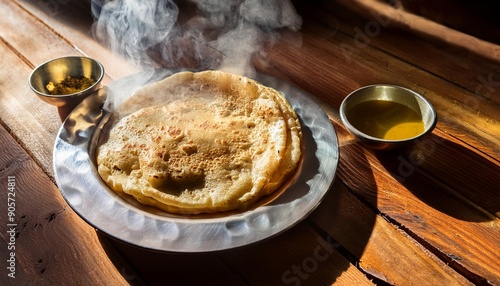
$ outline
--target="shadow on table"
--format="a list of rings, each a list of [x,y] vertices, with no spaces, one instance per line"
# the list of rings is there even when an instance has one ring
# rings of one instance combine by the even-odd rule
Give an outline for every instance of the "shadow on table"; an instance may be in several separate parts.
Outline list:
[[[343,142],[342,133],[339,133],[340,139],[340,159],[337,177],[331,190],[327,195],[323,204],[319,206],[311,216],[313,222],[328,232],[328,235],[338,243],[338,250],[344,254],[353,264],[357,264],[363,253],[367,243],[372,234],[377,215],[374,209],[377,205],[377,185],[375,181],[372,169],[362,146],[351,140]]]
[[[338,177],[318,208],[303,221],[279,235],[270,238],[261,242],[239,248],[217,252],[187,254],[183,253],[160,252],[136,247],[114,239],[98,231],[98,236],[104,249],[122,276],[132,285],[257,285],[330,285],[349,269],[362,276],[354,267],[361,256],[373,230],[376,214],[353,195]],[[349,182],[355,182],[358,176],[362,176],[366,182],[355,187],[366,186],[367,180],[373,195],[366,200],[376,200],[376,188],[370,168],[359,146],[353,145],[341,147],[341,158],[338,172],[341,179],[347,178]],[[352,168],[351,164],[358,164],[358,173],[354,175],[347,170]]]
[[[99,239],[109,257],[123,277],[132,285],[300,285],[331,285],[349,265],[347,262],[341,263],[334,261],[335,257],[329,255],[332,250],[328,244],[305,224],[301,223],[282,234],[268,240],[241,248],[218,252],[197,254],[157,252],[129,245],[99,233]],[[315,257],[315,253],[321,256],[318,261]]]
[[[410,148],[401,152],[380,153],[376,154],[382,164],[394,177],[423,202],[441,212],[460,220],[475,222],[482,222],[494,219],[494,215],[500,211],[500,198],[498,194],[498,186],[500,186],[500,178],[497,165],[483,156],[463,146],[440,137],[432,133]],[[485,210],[491,214],[484,213]]]
[[[98,236],[103,247],[121,275],[132,285],[247,285],[251,284],[268,285],[296,285],[301,284],[330,285],[360,257],[371,233],[376,216],[371,211],[363,220],[355,221],[357,217],[350,207],[360,202],[347,192],[346,186],[337,181],[315,213],[309,218],[281,234],[262,242],[237,249],[214,253],[195,254],[165,253],[153,251],[133,246],[114,239],[98,231]],[[71,26],[90,38],[89,32],[93,21],[88,1],[66,1],[59,3],[55,1],[38,1],[28,0],[28,4],[67,26]],[[349,243],[349,237],[357,238]],[[376,196],[375,187],[372,194]],[[280,265],[274,265],[278,260]],[[342,245],[348,243],[347,247]]]

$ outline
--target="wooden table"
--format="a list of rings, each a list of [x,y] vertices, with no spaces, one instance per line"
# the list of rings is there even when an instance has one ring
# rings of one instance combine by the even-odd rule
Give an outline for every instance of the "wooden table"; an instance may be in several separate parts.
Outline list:
[[[88,3],[81,1],[17,1],[1,0],[0,52],[2,56],[0,72],[0,181],[1,187],[0,230],[0,285],[7,285],[271,285],[366,285],[370,284],[421,285],[500,285],[500,73],[498,53],[500,46],[493,46],[478,39],[457,43],[415,28],[396,17],[398,10],[383,15],[366,9],[353,10],[332,1],[295,5],[304,22],[299,32],[284,32],[279,41],[253,60],[257,70],[287,81],[322,100],[339,138],[340,162],[335,182],[318,208],[300,223],[277,237],[239,249],[203,254],[162,253],[136,248],[110,238],[89,226],[66,204],[55,183],[52,162],[53,143],[61,123],[55,108],[40,101],[30,90],[27,79],[34,67],[52,58],[69,55],[87,55],[100,61],[106,68],[105,84],[139,71],[92,38],[90,31],[93,20]],[[354,89],[374,83],[396,84],[415,90],[429,99],[437,110],[439,121],[433,133],[410,148],[392,152],[377,152],[364,148],[348,134],[339,119],[338,109],[343,98]],[[387,15],[394,15],[398,25],[393,25]]]

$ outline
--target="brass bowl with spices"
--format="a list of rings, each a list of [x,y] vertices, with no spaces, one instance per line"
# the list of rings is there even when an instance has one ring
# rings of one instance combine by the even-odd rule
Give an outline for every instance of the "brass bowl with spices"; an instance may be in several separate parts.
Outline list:
[[[403,87],[392,85],[370,85],[358,89],[349,94],[343,101],[340,107],[340,116],[343,123],[348,130],[360,141],[365,145],[371,148],[379,150],[388,150],[402,147],[408,145],[413,142],[431,132],[435,126],[437,121],[437,115],[435,110],[429,101],[421,95],[409,89]]]
[[[39,98],[46,102],[59,108],[61,119],[64,119],[61,111],[66,114],[70,111],[86,97],[96,91],[99,87],[104,75],[104,67],[97,61],[88,57],[74,56],[68,56],[50,60],[42,64],[33,70],[29,78],[29,84],[31,88]]]

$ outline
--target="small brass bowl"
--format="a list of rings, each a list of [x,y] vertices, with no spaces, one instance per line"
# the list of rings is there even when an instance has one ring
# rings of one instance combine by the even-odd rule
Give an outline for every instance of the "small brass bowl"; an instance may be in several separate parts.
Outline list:
[[[93,59],[87,57],[71,56],[54,59],[46,62],[34,69],[29,78],[29,85],[38,97],[47,103],[59,107],[74,107],[86,97],[98,89],[104,76],[104,68],[100,63]],[[47,88],[48,82],[59,83],[68,77],[85,77],[93,79],[95,82],[89,87],[83,90],[70,94],[56,95],[52,95]]]
[[[340,107],[340,116],[342,121],[345,126],[360,142],[369,147],[378,150],[387,150],[404,147],[431,132],[437,123],[437,114],[430,102],[421,95],[409,89],[392,85],[370,85],[358,89],[349,94],[343,101]]]

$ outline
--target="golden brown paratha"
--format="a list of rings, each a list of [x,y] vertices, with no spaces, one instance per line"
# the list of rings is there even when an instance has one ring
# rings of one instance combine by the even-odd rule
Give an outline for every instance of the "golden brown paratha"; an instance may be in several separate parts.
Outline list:
[[[242,208],[277,189],[296,167],[301,155],[301,137],[300,124],[294,111],[280,93],[247,78],[218,71],[207,71],[198,73],[185,72],[173,75],[159,82],[147,85],[140,89],[116,112],[118,120],[109,130],[106,141],[98,148],[97,157],[98,171],[103,179],[113,190],[131,195],[142,203],[155,206],[169,212],[188,214],[209,213]]]
[[[275,93],[275,100],[280,107],[287,126],[287,142],[281,163],[278,169],[274,174],[270,181],[267,183],[262,192],[266,194],[270,194],[282,185],[290,176],[295,170],[302,156],[302,132],[299,120],[295,112],[286,99],[281,93]]]

